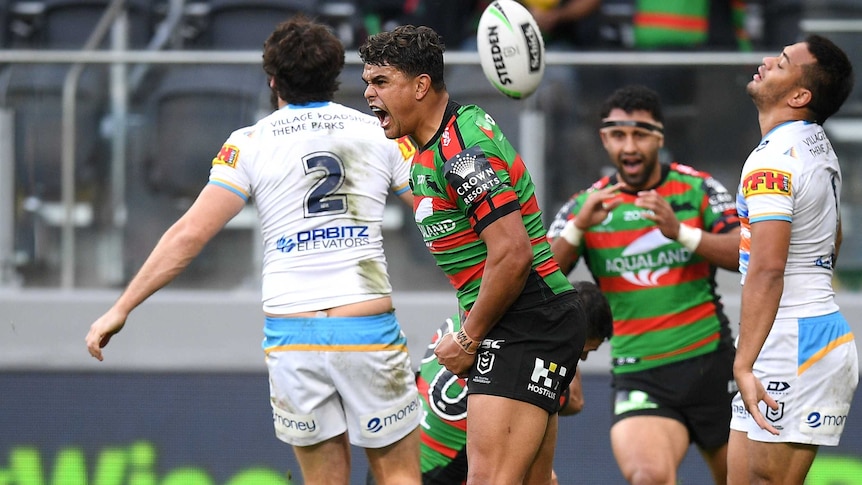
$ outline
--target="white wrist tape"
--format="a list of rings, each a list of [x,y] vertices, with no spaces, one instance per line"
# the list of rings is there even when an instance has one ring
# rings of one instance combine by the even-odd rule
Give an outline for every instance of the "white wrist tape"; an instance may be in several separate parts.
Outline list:
[[[579,246],[581,240],[583,236],[584,231],[576,227],[573,220],[568,220],[559,235],[570,244],[573,246]]]
[[[694,253],[701,240],[703,231],[699,228],[695,228],[683,223],[680,223],[677,241],[684,247]]]

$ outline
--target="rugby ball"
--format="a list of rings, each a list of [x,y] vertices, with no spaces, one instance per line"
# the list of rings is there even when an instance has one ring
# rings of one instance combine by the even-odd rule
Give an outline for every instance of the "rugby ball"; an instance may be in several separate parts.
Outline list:
[[[545,49],[541,33],[535,20],[527,9],[515,0],[495,0],[487,6],[480,17],[477,33],[477,45],[481,66],[486,77],[495,88],[506,96],[516,99],[526,98],[537,89],[543,77],[545,65]]]

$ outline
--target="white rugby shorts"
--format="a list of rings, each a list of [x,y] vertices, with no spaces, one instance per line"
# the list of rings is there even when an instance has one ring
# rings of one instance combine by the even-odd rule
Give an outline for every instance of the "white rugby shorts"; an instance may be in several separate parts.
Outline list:
[[[839,311],[831,314],[816,317],[781,319],[776,320],[754,365],[754,374],[762,383],[766,391],[779,405],[778,410],[769,409],[764,402],[759,403],[760,410],[767,421],[780,431],[777,436],[761,429],[745,409],[738,392],[732,403],[733,414],[730,426],[732,430],[746,432],[749,439],[764,442],[785,442],[829,446],[837,446],[844,428],[853,396],[859,381],[858,354],[853,334],[847,322]]]
[[[421,416],[421,407],[404,335],[392,312],[369,317],[321,318],[266,318],[264,346],[269,373],[271,402],[276,436],[281,440],[294,446],[310,446],[347,432],[351,444],[366,448],[380,448],[398,441],[418,426]]]

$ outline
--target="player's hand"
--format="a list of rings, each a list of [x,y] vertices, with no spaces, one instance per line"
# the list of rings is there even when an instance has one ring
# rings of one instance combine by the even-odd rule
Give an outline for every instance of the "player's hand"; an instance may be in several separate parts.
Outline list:
[[[605,220],[610,212],[622,203],[621,199],[617,197],[619,190],[624,184],[618,183],[603,188],[591,191],[585,200],[578,212],[575,222],[577,228],[585,231],[591,227],[600,223]]]
[[[676,240],[679,235],[679,230],[680,222],[673,210],[668,201],[661,196],[654,190],[639,192],[635,204],[638,207],[648,210],[643,217],[654,222],[658,227],[663,235],[672,240]]]
[[[734,370],[734,376],[736,381],[745,407],[757,424],[763,429],[774,435],[779,435],[779,431],[768,422],[760,411],[759,404],[762,400],[770,409],[778,411],[779,407],[778,403],[766,392],[760,380],[756,378],[751,370],[743,371]]]
[[[452,333],[446,333],[439,341],[434,352],[439,363],[445,367],[451,372],[457,376],[463,378],[467,377],[469,371],[475,361],[476,354],[469,354],[465,352],[463,348],[456,343]]]
[[[88,350],[91,356],[102,362],[103,358],[101,349],[105,347],[109,342],[112,336],[119,332],[125,324],[126,316],[120,314],[112,309],[107,312],[93,323],[85,339]]]

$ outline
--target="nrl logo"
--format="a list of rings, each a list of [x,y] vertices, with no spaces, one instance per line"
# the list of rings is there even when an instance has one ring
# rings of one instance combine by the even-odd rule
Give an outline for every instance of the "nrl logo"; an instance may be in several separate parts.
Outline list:
[[[478,355],[477,362],[477,371],[481,374],[486,374],[492,370],[493,364],[495,359],[495,355],[489,352],[484,352]]]

